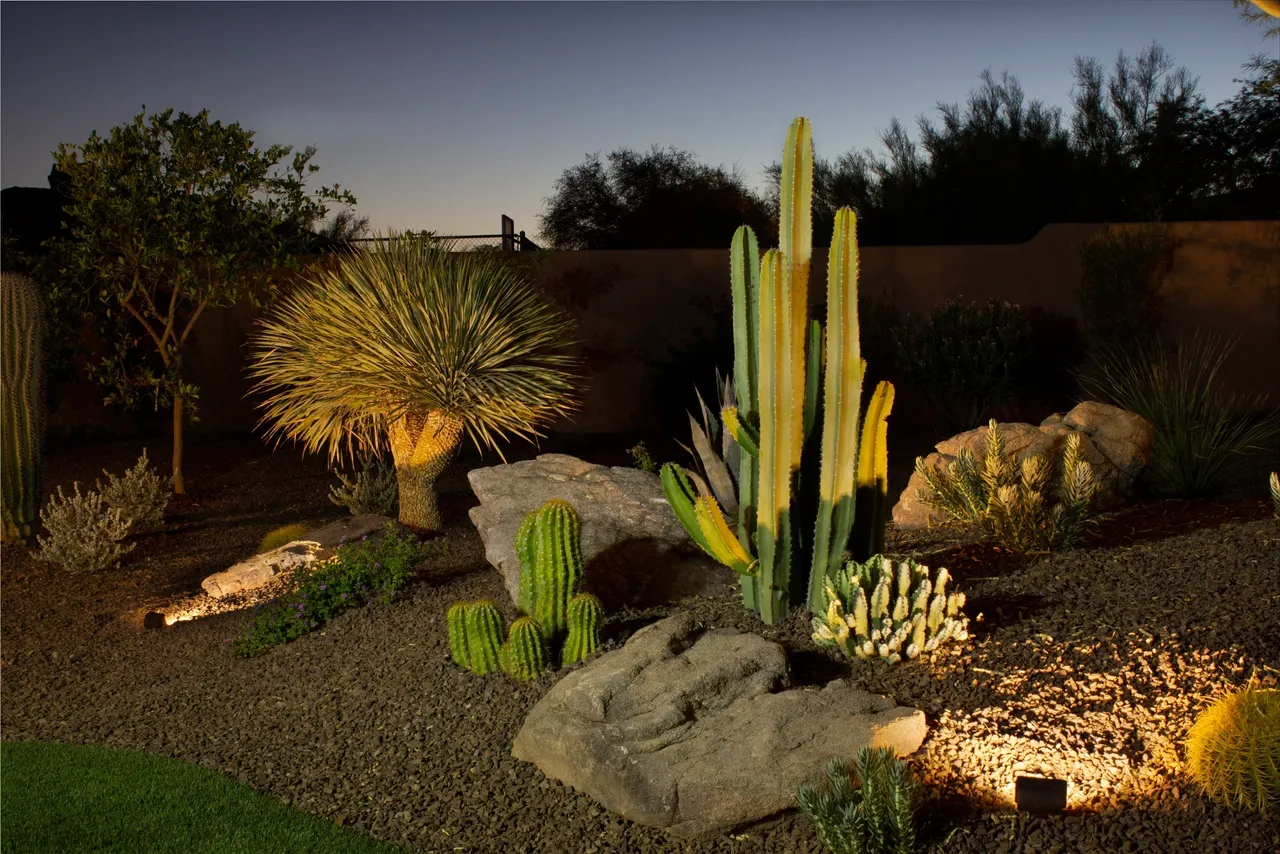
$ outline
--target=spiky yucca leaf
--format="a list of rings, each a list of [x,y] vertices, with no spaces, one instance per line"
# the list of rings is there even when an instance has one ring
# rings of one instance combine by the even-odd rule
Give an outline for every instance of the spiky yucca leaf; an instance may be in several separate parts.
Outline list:
[[[466,432],[475,444],[501,451],[496,441],[511,434],[529,438],[539,435],[538,428],[574,409],[573,358],[563,353],[570,327],[569,319],[549,305],[532,281],[497,256],[469,253],[453,254],[414,238],[394,234],[371,250],[346,254],[335,269],[317,272],[296,291],[282,299],[264,323],[255,343],[254,389],[265,396],[263,423],[271,425],[267,436],[299,440],[309,452],[327,452],[332,464],[345,456],[391,450],[396,460],[403,523],[422,524],[406,515],[422,514],[423,491],[434,513],[434,481]]]

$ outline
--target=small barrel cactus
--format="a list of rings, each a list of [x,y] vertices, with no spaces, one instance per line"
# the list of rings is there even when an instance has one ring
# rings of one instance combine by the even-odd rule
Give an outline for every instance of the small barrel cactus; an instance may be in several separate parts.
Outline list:
[[[39,512],[44,424],[44,393],[42,363],[43,310],[36,284],[26,276],[6,272],[0,274],[0,329],[2,340],[0,409],[3,413],[3,461],[0,465],[0,480],[4,481],[0,505],[3,517],[3,528],[0,537],[5,542],[21,540],[33,545],[40,528]]]
[[[518,601],[521,612],[533,618],[541,628],[544,638],[549,641],[567,628],[567,611],[569,600],[580,591],[583,577],[583,563],[580,547],[580,520],[572,505],[554,498],[528,515],[518,530],[516,547],[521,566]]]
[[[946,593],[949,575],[945,567],[939,569],[934,580],[930,581],[928,568],[910,559],[896,563],[880,554],[862,563],[850,561],[825,584],[825,614],[813,617],[814,641],[819,645],[839,647],[846,656],[865,659],[879,657],[893,663],[932,651],[949,639],[967,640],[968,619],[961,611],[965,601],[964,593]]]
[[[474,602],[454,604],[448,611],[447,618],[451,657],[455,664],[483,676],[499,669],[503,623],[502,615],[495,604],[488,599]]]
[[[535,620],[527,616],[523,616],[516,619],[512,624],[507,642],[501,647],[500,658],[501,666],[506,673],[517,680],[526,681],[537,679],[546,671],[548,654],[542,630]]]
[[[597,597],[589,593],[580,593],[569,602],[567,614],[568,632],[562,654],[562,664],[566,666],[583,660],[593,653],[600,645],[600,628],[604,618],[603,606]]]
[[[1186,744],[1188,770],[1209,796],[1229,806],[1266,812],[1275,808],[1280,800],[1280,689],[1259,689],[1251,685],[1240,691],[1223,696],[1201,714],[1190,731]]]

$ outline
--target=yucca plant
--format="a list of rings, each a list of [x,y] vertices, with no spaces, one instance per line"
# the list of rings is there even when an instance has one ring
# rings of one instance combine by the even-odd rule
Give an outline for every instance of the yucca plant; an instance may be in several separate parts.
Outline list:
[[[1239,413],[1264,409],[1265,400],[1261,395],[1243,399],[1222,393],[1214,382],[1236,340],[1197,333],[1189,340],[1158,345],[1134,357],[1114,348],[1095,356],[1090,370],[1080,377],[1082,387],[1097,399],[1127,409],[1149,420],[1155,428],[1152,469],[1154,491],[1176,498],[1212,497],[1231,483],[1246,452],[1274,446],[1280,435],[1280,413],[1274,412],[1257,421]]]
[[[549,304],[529,277],[496,255],[448,252],[448,247],[393,233],[370,250],[346,254],[333,271],[321,271],[278,305],[257,336],[252,376],[258,380],[255,390],[265,394],[263,423],[272,425],[267,435],[297,439],[311,452],[327,451],[331,464],[346,456],[390,450],[396,464],[400,523],[423,532],[442,528],[434,483],[468,434],[476,445],[501,450],[496,443],[510,434],[531,438],[541,435],[537,429],[574,409],[574,359],[564,353],[572,322]]]

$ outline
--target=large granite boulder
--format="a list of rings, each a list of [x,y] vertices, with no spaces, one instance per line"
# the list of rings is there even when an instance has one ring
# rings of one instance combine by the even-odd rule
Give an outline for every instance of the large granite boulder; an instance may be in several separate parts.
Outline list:
[[[915,752],[926,734],[925,714],[835,680],[823,688],[779,690],[786,680],[787,664],[783,648],[756,635],[726,630],[702,630],[691,613],[683,612],[637,631],[621,649],[605,654],[563,677],[532,709],[514,740],[512,756],[587,794],[620,816],[688,838],[720,833],[794,807],[797,787],[818,782],[830,757],[852,758],[863,746],[892,747],[900,756]]]
[[[516,531],[527,514],[551,499],[564,499],[574,506],[581,520],[581,550],[585,565],[584,588],[598,596],[607,609],[624,604],[645,605],[676,601],[690,595],[714,596],[737,589],[737,574],[706,556],[691,540],[664,497],[659,476],[633,468],[607,467],[562,454],[543,454],[532,460],[471,470],[467,478],[481,505],[470,509],[470,517],[484,542],[487,561],[500,572],[513,601],[517,600],[520,568],[515,548]]]
[[[1025,423],[998,423],[997,427],[1004,441],[1006,452],[1020,464],[1022,459],[1048,453],[1051,460],[1057,461],[1065,447],[1066,437],[1073,433],[1080,434],[1080,457],[1093,467],[1094,478],[1100,485],[1096,506],[1099,511],[1106,511],[1121,504],[1132,495],[1135,481],[1150,461],[1154,442],[1154,426],[1140,415],[1096,401],[1078,403],[1069,413],[1049,415],[1038,427]],[[913,472],[906,488],[892,511],[893,523],[901,528],[919,528],[949,520],[947,514],[930,507],[921,498],[928,485],[919,473]],[[988,428],[984,425],[936,444],[936,451],[924,458],[925,467],[946,471],[957,459],[962,449],[968,449],[980,465],[985,458]]]
[[[380,537],[383,528],[390,519],[375,513],[358,516],[346,517],[309,533],[302,538],[248,559],[204,579],[201,585],[206,594],[216,599],[246,592],[266,585],[283,573],[299,566],[327,559],[336,553],[338,546],[344,542],[366,536],[376,539]]]

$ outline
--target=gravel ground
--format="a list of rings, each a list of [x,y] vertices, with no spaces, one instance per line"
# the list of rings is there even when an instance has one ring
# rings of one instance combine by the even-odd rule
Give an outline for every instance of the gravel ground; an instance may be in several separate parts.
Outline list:
[[[220,613],[149,631],[140,628],[144,612],[180,602],[198,590],[200,579],[251,553],[268,529],[290,522],[325,523],[342,514],[324,498],[332,479],[321,462],[287,450],[272,454],[251,438],[191,437],[190,494],[173,501],[164,532],[144,537],[119,570],[77,577],[32,559],[21,547],[4,548],[0,648],[3,737],[135,748],[216,769],[306,811],[416,852],[812,852],[821,851],[807,819],[797,813],[692,845],[622,819],[509,756],[509,745],[525,714],[561,674],[525,686],[459,671],[449,660],[443,613],[456,600],[505,596],[465,512],[474,503],[464,472],[486,460],[462,459],[441,484],[450,552],[427,563],[396,602],[343,615],[315,633],[250,661],[233,659],[225,644],[250,619],[245,612]],[[1280,827],[1257,816],[1234,813],[1202,798],[1180,771],[1180,743],[1198,710],[1218,692],[1243,684],[1253,673],[1272,687],[1280,674],[1280,526],[1260,496],[1219,501],[1146,503],[1100,527],[1080,549],[1028,561],[936,532],[891,538],[891,550],[927,553],[926,564],[950,566],[969,595],[975,638],[968,646],[894,668],[862,665],[851,674],[862,686],[926,710],[931,730],[912,762],[930,793],[920,815],[922,850],[954,852],[1273,851],[1280,849]],[[851,673],[849,665],[811,647],[805,615],[767,630],[732,597],[682,602],[710,626],[736,625],[782,642],[791,655],[794,684],[817,684]],[[74,445],[49,454],[47,488],[94,479],[104,465],[118,472],[136,460],[142,441]],[[1070,816],[1031,817],[1011,811],[1012,777],[1019,770],[1067,777],[1071,784]],[[675,607],[612,614],[606,627],[606,647],[673,611]],[[152,460],[164,459],[164,441],[152,441]]]

